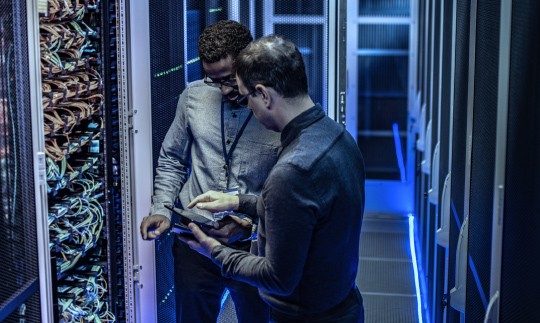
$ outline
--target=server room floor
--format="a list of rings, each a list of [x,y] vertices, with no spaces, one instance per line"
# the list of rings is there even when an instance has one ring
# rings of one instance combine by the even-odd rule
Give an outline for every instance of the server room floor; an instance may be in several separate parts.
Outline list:
[[[356,280],[363,297],[366,323],[377,322],[397,322],[401,323],[414,322],[419,322],[417,308],[415,281],[409,239],[409,218],[405,216],[382,214],[366,214],[363,220],[360,244],[360,253],[359,272]],[[217,322],[222,323],[230,323],[237,322],[234,310],[234,303],[227,297]]]
[[[360,244],[360,259],[357,283],[363,296],[365,312],[365,322],[419,322],[418,315],[414,272],[409,240],[409,218],[405,216],[382,214],[366,214],[363,220]]]

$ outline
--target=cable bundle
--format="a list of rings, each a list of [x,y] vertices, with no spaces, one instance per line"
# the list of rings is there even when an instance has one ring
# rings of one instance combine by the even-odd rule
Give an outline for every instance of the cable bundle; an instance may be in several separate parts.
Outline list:
[[[102,249],[106,248],[103,229],[106,219],[104,206],[106,202],[105,191],[104,121],[103,70],[101,54],[99,0],[48,0],[47,14],[40,17],[40,35],[42,95],[44,122],[47,186],[49,205],[48,217],[51,254],[56,260],[55,288],[61,322],[112,322],[116,320],[109,308],[109,294],[106,275],[107,261],[102,261]]]
[[[90,268],[82,266],[77,268],[73,274],[66,277],[58,288],[59,304],[62,314],[60,322],[114,322],[116,318],[109,309],[108,303],[102,300],[106,297],[107,291],[107,282],[101,266],[91,266]]]

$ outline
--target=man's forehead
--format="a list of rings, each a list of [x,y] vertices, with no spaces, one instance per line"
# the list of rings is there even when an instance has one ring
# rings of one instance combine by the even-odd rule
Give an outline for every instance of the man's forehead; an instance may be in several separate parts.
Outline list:
[[[232,68],[204,68],[205,74],[210,77],[213,78],[224,78],[230,76],[232,72],[231,69]]]
[[[220,60],[216,62],[210,63],[202,61],[203,68],[206,74],[211,77],[213,76],[216,77],[223,77],[231,74],[232,70],[233,62],[230,56],[229,54],[229,56]]]

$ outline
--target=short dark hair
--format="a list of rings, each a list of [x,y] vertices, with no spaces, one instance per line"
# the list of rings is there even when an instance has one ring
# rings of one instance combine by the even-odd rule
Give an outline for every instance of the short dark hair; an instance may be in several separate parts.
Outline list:
[[[278,35],[269,35],[256,40],[243,49],[237,57],[234,64],[235,71],[249,91],[254,91],[256,83],[271,87],[279,94],[286,98],[293,98],[302,95],[308,94],[308,86],[304,63],[300,52],[294,43],[282,36]]]
[[[239,52],[249,44],[253,39],[248,28],[238,22],[229,20],[222,20],[204,29],[199,38],[198,45],[199,55],[202,61],[209,63],[214,63],[230,55],[234,60]]]

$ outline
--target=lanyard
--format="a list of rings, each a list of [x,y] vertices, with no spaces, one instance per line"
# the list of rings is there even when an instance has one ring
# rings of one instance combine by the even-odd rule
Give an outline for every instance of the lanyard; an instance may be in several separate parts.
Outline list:
[[[230,162],[234,150],[248,123],[253,115],[253,111],[251,111],[242,125],[235,138],[228,152],[226,148],[225,132],[224,109],[224,100],[222,100],[221,105],[221,127],[222,147],[225,164],[223,167],[225,169],[226,183],[226,187],[228,190],[229,186]]]

